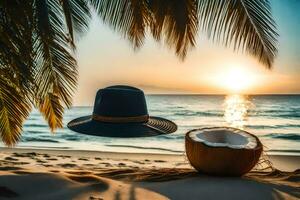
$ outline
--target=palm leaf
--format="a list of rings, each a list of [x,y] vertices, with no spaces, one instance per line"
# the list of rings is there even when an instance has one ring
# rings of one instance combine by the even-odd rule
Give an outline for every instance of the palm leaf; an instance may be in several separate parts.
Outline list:
[[[110,25],[113,29],[118,31],[124,36],[130,40],[134,46],[136,48],[140,47],[143,43],[145,36],[145,30],[149,24],[150,13],[147,7],[147,2],[144,0],[100,0],[102,1],[94,0],[90,0],[91,4],[96,10],[99,15],[104,22]]]
[[[50,93],[44,97],[39,103],[39,109],[46,119],[48,119],[48,123],[50,128],[52,132],[56,129],[54,128],[62,128],[63,126],[62,120],[63,118],[64,109],[60,101],[60,100],[59,96],[51,93]]]
[[[30,91],[29,87],[31,87],[33,80],[33,65],[32,42],[32,38],[33,26],[31,22],[33,16],[32,3],[31,1],[21,2],[14,0],[4,0],[0,2],[0,65],[5,68],[7,78],[10,74],[12,79],[14,77],[14,82],[21,90],[26,91]]]
[[[100,1],[96,0],[90,0],[92,5],[96,9],[103,21],[111,26],[115,30],[120,32],[133,43],[134,47],[137,48],[142,45],[148,28],[150,28],[153,36],[156,40],[165,39],[167,45],[172,48],[175,48],[176,54],[182,58],[186,57],[187,50],[191,47],[195,45],[195,39],[197,28],[197,7],[194,0],[117,0],[104,0]]]
[[[155,39],[160,40],[161,36],[163,35],[165,39],[168,46],[175,49],[176,54],[183,59],[185,58],[188,50],[195,45],[195,39],[197,32],[198,28],[197,7],[196,1],[192,0],[149,0],[149,7],[151,11],[152,15],[151,26],[151,30],[152,34]]]
[[[9,79],[5,78],[4,74],[0,74],[0,133],[2,141],[8,146],[12,146],[19,141],[22,131],[22,127],[25,120],[29,115],[31,109],[30,102],[26,96],[19,90],[17,88]]]
[[[221,41],[227,46],[233,44],[235,49],[241,49],[255,57],[263,64],[269,68],[271,68],[272,64],[277,53],[277,47],[276,47],[278,35],[276,31],[276,26],[272,17],[270,4],[268,0],[230,0],[232,1],[224,0],[199,0],[198,4],[200,25],[203,31],[208,32],[209,36],[212,36],[215,41]]]
[[[207,32],[214,41],[221,42],[227,46],[233,44],[235,49],[240,49],[258,58],[260,62],[270,68],[277,53],[277,37],[276,26],[271,14],[270,4],[268,0],[139,0],[104,0],[100,1],[96,0],[90,0],[92,5],[94,6],[103,20],[116,30],[121,32],[125,36],[137,47],[142,45],[145,35],[145,31],[149,26],[153,37],[157,40],[161,40],[162,35],[168,46],[175,49],[176,54],[183,59],[185,58],[188,50],[195,45],[195,39],[198,29],[198,23],[202,31]]]
[[[74,43],[75,37],[74,39],[74,34],[78,34],[80,36],[88,30],[88,25],[90,21],[91,17],[90,9],[89,8],[86,0],[61,0],[61,2],[66,22],[66,25],[68,29],[73,47],[75,47]]]
[[[73,56],[70,52],[71,48],[67,37],[64,31],[64,19],[63,12],[57,1],[50,1],[42,0],[36,2],[37,38],[35,45],[36,53],[35,59],[37,64],[35,78],[37,87],[36,90],[36,103],[38,107],[50,126],[51,130],[62,127],[62,114],[64,109],[63,104],[70,108],[72,96],[77,80],[77,65]]]
[[[33,75],[34,71],[33,69],[32,38],[33,27],[32,20],[33,14],[32,5],[32,1],[21,2],[16,0],[4,0],[0,2],[0,135],[2,140],[7,146],[11,146],[19,141],[22,130],[23,123],[28,116],[31,109],[31,103],[30,98],[32,94],[32,86],[34,83]]]

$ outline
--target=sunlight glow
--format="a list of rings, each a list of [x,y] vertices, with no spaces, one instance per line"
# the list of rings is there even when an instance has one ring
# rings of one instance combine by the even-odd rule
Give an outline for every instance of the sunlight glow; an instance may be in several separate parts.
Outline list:
[[[255,81],[254,77],[255,77],[253,73],[251,71],[241,67],[232,67],[218,76],[217,83],[220,87],[224,87],[223,88],[228,90],[228,92],[235,93],[239,93],[244,92],[248,89],[252,87]]]

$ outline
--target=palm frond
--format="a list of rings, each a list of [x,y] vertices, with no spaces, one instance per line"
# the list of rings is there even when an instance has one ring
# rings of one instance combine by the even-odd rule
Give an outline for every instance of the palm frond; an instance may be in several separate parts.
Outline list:
[[[148,28],[150,28],[153,37],[157,40],[164,38],[168,46],[175,49],[176,54],[182,58],[186,58],[185,57],[189,48],[195,45],[195,38],[198,24],[197,17],[197,3],[193,0],[104,0],[100,1],[96,0],[90,0],[92,6],[96,9],[103,21],[111,26],[115,30],[120,32],[133,43],[134,47],[137,48],[142,45]]]
[[[145,37],[145,33],[146,29],[149,24],[150,13],[148,9],[146,0],[100,0],[102,1],[94,0],[90,0],[91,5],[94,7],[101,18],[106,23],[110,25],[113,29],[118,31],[132,42],[135,48],[140,47],[143,43]]]
[[[163,35],[169,47],[174,48],[176,53],[180,58],[184,59],[186,56],[188,50],[195,45],[195,38],[197,34],[198,27],[197,8],[196,0],[149,0],[149,7],[151,11],[152,15],[151,26],[151,30],[152,34],[155,39],[160,40],[161,36]]]
[[[65,18],[66,23],[73,47],[75,47],[74,43],[75,39],[74,34],[78,34],[78,36],[80,36],[88,30],[88,26],[91,18],[90,8],[89,10],[88,4],[86,0],[61,0],[61,2]]]
[[[48,121],[49,126],[52,132],[56,129],[54,128],[62,128],[63,126],[62,120],[63,118],[64,109],[61,102],[59,101],[61,101],[58,95],[50,93],[44,97],[39,104],[39,109],[43,115]]]
[[[32,1],[21,2],[17,0],[4,0],[0,2],[0,135],[3,142],[8,146],[12,146],[19,141],[22,130],[23,123],[28,116],[31,109],[31,103],[30,98],[32,94],[32,86],[34,82],[33,76],[34,72],[33,66],[32,39],[33,29],[32,18],[33,16]]]
[[[233,44],[235,49],[241,49],[255,57],[263,64],[269,68],[271,68],[272,64],[277,53],[277,47],[276,47],[278,35],[276,31],[276,25],[272,17],[270,4],[269,0],[199,0],[198,3],[200,26],[204,31],[208,32],[209,36],[212,36],[215,41],[222,41],[227,46]]]
[[[5,74],[0,73],[0,135],[2,140],[7,146],[11,146],[15,144],[19,141],[22,131],[22,127],[25,120],[29,115],[31,108],[29,99],[12,83],[10,79],[5,78]]]
[[[77,78],[77,65],[73,56],[70,52],[70,45],[67,37],[65,33],[63,24],[64,18],[62,10],[57,1],[50,1],[42,0],[36,2],[37,38],[35,45],[36,53],[36,58],[35,58],[37,65],[35,80],[38,87],[36,89],[36,104],[47,121],[51,129],[54,130],[61,127],[62,114],[64,109],[63,104],[70,108],[71,102],[73,92],[76,86]]]
[[[0,65],[5,68],[7,77],[10,73],[12,79],[14,78],[15,83],[20,89],[24,91],[28,91],[31,86],[33,82],[33,67],[32,40],[33,25],[31,23],[33,15],[32,3],[31,1],[21,2],[14,0],[4,0],[0,2]]]

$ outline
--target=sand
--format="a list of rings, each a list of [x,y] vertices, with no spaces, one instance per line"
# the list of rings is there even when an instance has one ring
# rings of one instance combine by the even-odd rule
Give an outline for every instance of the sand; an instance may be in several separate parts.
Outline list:
[[[20,149],[0,148],[0,199],[98,199],[182,199],[300,199],[300,169],[300,156],[271,155],[270,158],[275,167],[280,170],[266,171],[253,171],[241,178],[223,177],[214,177],[196,173],[191,167],[183,155],[149,154],[127,153],[120,153],[85,151],[37,149]]]

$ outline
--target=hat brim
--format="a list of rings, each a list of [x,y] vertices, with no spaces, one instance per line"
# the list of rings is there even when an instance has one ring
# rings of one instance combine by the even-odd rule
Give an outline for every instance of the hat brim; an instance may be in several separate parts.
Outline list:
[[[123,138],[130,137],[145,137],[154,136],[172,133],[177,130],[177,125],[171,121],[163,118],[157,117],[149,117],[148,121],[144,123],[114,123],[102,122],[95,120],[93,120],[91,115],[82,117],[73,120],[68,123],[67,127],[73,131],[84,134],[97,136],[108,137],[119,137]]]

